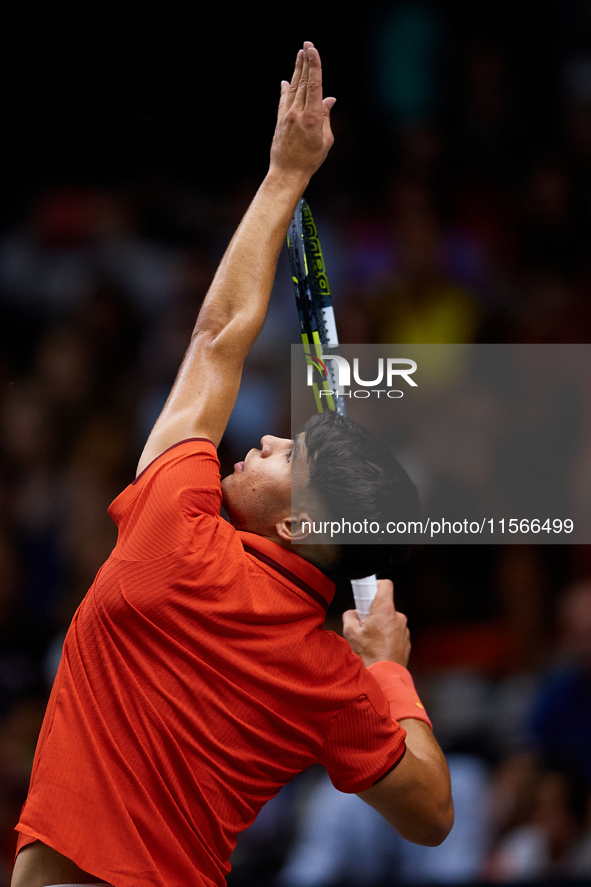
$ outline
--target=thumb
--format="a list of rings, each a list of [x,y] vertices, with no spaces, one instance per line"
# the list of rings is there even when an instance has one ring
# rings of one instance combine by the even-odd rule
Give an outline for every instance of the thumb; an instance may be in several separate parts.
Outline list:
[[[336,98],[332,97],[323,99],[323,138],[325,145],[332,146],[334,139],[331,128],[330,119],[330,111],[336,102]]]
[[[352,632],[356,631],[360,627],[360,623],[356,609],[351,609],[344,612],[342,617],[343,623],[343,633],[345,637]]]
[[[393,582],[388,579],[382,579],[377,581],[377,592],[374,600],[376,603],[376,608],[385,603],[389,603],[393,604],[395,609],[394,596],[394,589]]]

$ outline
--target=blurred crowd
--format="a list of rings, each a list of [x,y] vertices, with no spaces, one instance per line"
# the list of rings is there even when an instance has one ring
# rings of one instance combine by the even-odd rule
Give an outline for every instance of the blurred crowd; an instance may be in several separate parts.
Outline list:
[[[384,5],[366,38],[365,82],[373,107],[335,106],[336,148],[310,193],[339,315],[342,342],[461,343],[479,342],[588,343],[591,335],[591,7],[587,1],[554,6],[542,53],[506,34],[464,27],[457,6],[408,0]],[[220,192],[164,169],[127,181],[55,180],[30,188],[3,218],[0,239],[0,885],[7,884],[15,842],[13,829],[26,793],[35,742],[68,622],[116,540],[106,506],[132,480],[143,443],[167,396],[218,261],[256,186],[248,170]],[[237,844],[230,884],[287,887],[572,880],[591,881],[591,550],[585,546],[449,546],[419,550],[394,576],[398,605],[408,616],[413,639],[411,667],[450,763],[456,808],[455,830],[441,848],[420,848],[400,840],[361,800],[335,792],[322,771],[311,770],[284,788]],[[286,256],[281,257],[267,325],[248,361],[239,399],[219,456],[226,471],[268,432],[289,436],[289,343],[299,339]],[[329,626],[338,632],[340,612],[350,606],[350,588],[343,582],[329,615]],[[591,485],[591,462],[580,475],[583,492]]]

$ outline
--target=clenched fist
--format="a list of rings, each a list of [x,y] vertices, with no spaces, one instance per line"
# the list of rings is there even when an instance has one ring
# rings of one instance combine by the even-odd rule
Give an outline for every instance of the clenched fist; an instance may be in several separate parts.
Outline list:
[[[393,583],[389,580],[378,580],[378,589],[369,614],[364,621],[360,622],[356,610],[348,610],[343,615],[343,632],[354,652],[360,656],[366,667],[376,662],[388,660],[407,666],[411,648],[410,635],[407,625],[407,617],[396,610],[393,595]]]

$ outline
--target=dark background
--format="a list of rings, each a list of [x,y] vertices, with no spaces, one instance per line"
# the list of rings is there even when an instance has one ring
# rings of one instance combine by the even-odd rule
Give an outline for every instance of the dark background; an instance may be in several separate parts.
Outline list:
[[[391,4],[370,2],[349,11],[320,3],[314,10],[277,8],[228,10],[211,5],[175,13],[169,10],[133,15],[124,7],[111,16],[97,10],[40,10],[24,7],[8,13],[5,31],[4,150],[14,163],[5,167],[8,181],[31,184],[61,179],[127,181],[156,170],[168,170],[200,183],[224,181],[248,171],[261,173],[274,121],[269,111],[278,97],[280,79],[290,77],[295,53],[305,39],[312,39],[322,53],[326,92],[338,97],[340,116],[345,118],[355,147],[370,144],[380,157],[380,116],[376,74],[379,62],[375,42]],[[445,2],[428,4],[442,26],[435,76],[442,79],[436,112],[440,121],[451,123],[461,97],[463,53],[471,40],[499,47],[511,68],[523,122],[547,144],[549,124],[560,103],[559,71],[565,54],[589,39],[582,3],[478,3]],[[350,146],[336,144],[335,153],[349,152]],[[367,151],[358,158],[367,166]]]

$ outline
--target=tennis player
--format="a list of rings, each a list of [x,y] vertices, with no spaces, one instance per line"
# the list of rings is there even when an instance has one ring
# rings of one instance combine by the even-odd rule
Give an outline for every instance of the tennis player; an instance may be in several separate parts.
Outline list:
[[[243,363],[264,322],[278,256],[299,197],[331,148],[330,111],[335,99],[322,97],[320,58],[312,43],[303,44],[291,82],[283,82],[269,171],[225,253],[198,317],[192,339],[172,391],[141,455],[137,477],[109,507],[119,530],[118,541],[72,621],[38,743],[29,793],[17,827],[20,839],[11,887],[104,883],[120,887],[211,887],[224,884],[237,834],[252,823],[261,807],[293,776],[317,761],[324,764],[336,788],[360,795],[409,840],[430,845],[442,842],[451,827],[453,817],[448,768],[406,668],[410,645],[405,617],[394,609],[392,583],[381,582],[370,616],[361,625],[354,610],[344,614],[345,640],[323,629],[325,612],[335,588],[328,574],[363,575],[380,568],[380,562],[360,563],[332,546],[290,543],[301,536],[304,513],[291,503],[292,484],[309,511],[327,508],[313,475],[324,460],[348,462],[351,444],[351,483],[366,485],[355,449],[372,447],[368,436],[351,423],[319,419],[294,442],[266,435],[221,485],[216,451],[237,396]],[[411,481],[387,460],[374,468],[376,497],[383,486],[413,498]],[[231,523],[219,517],[223,497]]]

